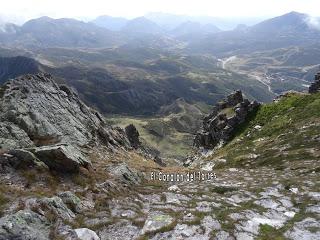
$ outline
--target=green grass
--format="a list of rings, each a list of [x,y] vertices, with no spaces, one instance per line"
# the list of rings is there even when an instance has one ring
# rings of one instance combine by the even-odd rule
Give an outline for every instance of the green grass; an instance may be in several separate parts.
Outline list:
[[[318,149],[319,142],[316,139],[320,131],[320,93],[311,95],[305,94],[291,94],[277,102],[261,105],[255,112],[251,112],[244,123],[238,126],[234,133],[231,141],[221,149],[217,151],[213,158],[218,155],[220,158],[224,158],[228,160],[227,165],[232,166],[243,166],[250,163],[250,167],[268,165],[281,169],[282,165],[284,161],[296,161],[310,159],[319,159],[318,153],[313,154],[307,149]],[[258,125],[262,126],[262,130],[256,130],[254,127]],[[253,154],[259,154],[254,160],[249,156]]]
[[[278,240],[285,240],[285,238],[284,238],[279,230],[273,227],[266,224],[262,224],[264,225],[260,225],[259,237],[258,235],[257,239],[260,240],[271,240],[269,239]]]

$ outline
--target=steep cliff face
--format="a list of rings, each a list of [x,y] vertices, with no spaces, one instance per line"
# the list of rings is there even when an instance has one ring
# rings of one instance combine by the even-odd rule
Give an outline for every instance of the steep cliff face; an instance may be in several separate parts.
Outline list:
[[[89,167],[90,161],[80,153],[83,147],[105,147],[111,150],[115,148],[129,148],[130,144],[126,134],[121,128],[113,128],[107,125],[101,115],[84,104],[73,90],[64,85],[60,86],[56,84],[50,75],[42,73],[35,75],[27,75],[11,80],[1,87],[0,95],[1,99],[0,104],[0,149],[5,150],[18,149],[25,148],[46,164],[49,168],[66,171],[77,171],[79,166]]]
[[[205,117],[203,121],[203,125],[202,129],[198,132],[194,140],[194,144],[196,147],[213,148],[220,143],[222,143],[228,140],[238,125],[244,122],[248,114],[256,109],[259,105],[259,103],[255,101],[251,102],[247,99],[243,99],[242,92],[239,90],[231,94],[214,106],[212,111],[209,115]]]

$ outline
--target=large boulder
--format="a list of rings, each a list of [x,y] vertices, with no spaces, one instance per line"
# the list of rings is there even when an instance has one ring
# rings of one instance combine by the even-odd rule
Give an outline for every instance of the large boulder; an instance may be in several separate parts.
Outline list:
[[[13,149],[8,152],[9,156],[11,155],[13,157],[8,157],[8,160],[10,164],[13,168],[19,169],[22,168],[24,169],[32,167],[42,169],[46,169],[47,167],[44,163],[37,158],[33,153],[27,150],[21,149]]]
[[[65,204],[61,198],[57,196],[52,196],[54,197],[34,198],[29,198],[25,200],[24,205],[25,209],[28,209],[33,211],[43,216],[49,216],[51,221],[53,222],[59,220],[70,221],[75,217],[75,213]]]
[[[53,170],[57,170],[63,172],[78,172],[80,167],[88,168],[90,165],[90,161],[86,159],[86,157],[81,153],[79,149],[70,145],[54,145],[52,146],[45,146],[31,149],[30,151],[32,151],[36,157],[46,164],[49,168]]]
[[[118,180],[127,184],[133,184],[140,183],[142,178],[141,174],[137,171],[129,167],[127,164],[123,163],[124,164],[115,165],[108,167],[108,170],[113,177]]]
[[[249,113],[255,110],[260,104],[255,101],[250,102],[248,99],[244,99],[241,91],[238,90],[231,94],[221,101],[214,106],[212,111],[209,115],[204,118],[203,123],[202,129],[196,134],[194,141],[194,146],[199,147],[207,148],[207,149],[216,147],[219,144],[227,142],[229,140],[237,126],[245,121]]]

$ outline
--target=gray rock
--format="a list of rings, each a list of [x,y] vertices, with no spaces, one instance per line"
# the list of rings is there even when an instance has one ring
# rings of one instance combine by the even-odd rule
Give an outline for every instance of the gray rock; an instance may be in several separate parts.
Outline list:
[[[55,229],[51,230],[51,239],[56,239],[73,240],[79,240],[79,239],[76,232],[68,225],[63,224],[63,222],[59,219],[55,224],[54,228]]]
[[[21,210],[14,214],[5,216],[0,219],[0,240],[16,239],[19,240],[45,240],[49,239],[50,226],[46,218],[34,212],[27,210]]]
[[[219,222],[212,217],[210,216],[205,216],[201,222],[201,225],[205,228],[207,233],[210,233],[210,231],[215,230],[216,230],[216,231],[221,229],[221,226]]]
[[[86,106],[79,98],[76,92],[65,86],[58,86],[50,75],[41,73],[34,75],[26,75],[9,81],[5,84],[3,96],[0,102],[0,148],[22,148],[34,146],[42,146],[60,143],[66,143],[79,146],[88,145],[102,144],[106,146],[129,146],[129,142],[123,130],[119,128],[114,128],[107,126],[100,114]]]
[[[70,145],[55,145],[53,146],[45,146],[32,149],[30,150],[51,169],[57,170],[63,172],[78,172],[81,166],[87,168],[90,166],[90,161],[85,158],[78,149]]]
[[[203,121],[203,126],[201,130],[196,134],[194,141],[194,146],[199,147],[203,147],[207,149],[216,147],[219,143],[223,143],[229,140],[233,132],[238,125],[244,122],[249,113],[256,109],[260,104],[254,101],[250,103],[248,99],[243,99],[242,92],[238,90],[230,95],[225,99],[215,105],[213,109],[212,113],[205,117]]]
[[[234,238],[230,236],[231,235],[227,232],[223,231],[219,231],[218,234],[217,232],[214,238],[214,240],[234,240]]]
[[[65,192],[63,192],[58,194],[58,195],[67,206],[75,213],[81,213],[87,210],[92,209],[94,208],[94,204],[92,202],[86,201],[88,200],[83,201],[73,193],[69,191]]]
[[[43,213],[48,212],[52,214],[54,214],[55,217],[70,221],[75,217],[75,215],[63,202],[60,197],[55,196],[51,198],[43,198],[38,200],[37,203],[38,205],[39,203],[39,211],[42,211]]]
[[[22,149],[13,149],[15,150],[10,150],[8,153],[12,155],[13,157],[9,159],[10,164],[15,168],[27,168],[31,167],[42,168],[44,169],[48,167],[36,157],[32,152]]]
[[[78,228],[80,229],[75,229],[75,231],[77,235],[80,240],[100,240],[99,236],[93,231],[89,229],[85,228]]]
[[[11,149],[29,147],[33,145],[33,143],[29,138],[29,137],[25,131],[18,126],[13,123],[5,121],[3,118],[1,122],[0,120],[0,147],[3,149]]]
[[[141,181],[141,177],[142,177],[137,171],[133,169],[128,167],[127,164],[123,163],[123,164],[108,167],[108,170],[112,176],[113,175],[116,178],[125,182],[125,183],[132,184],[140,183]]]
[[[167,215],[161,212],[154,212],[150,213],[141,231],[142,236],[143,234],[155,232],[161,230],[162,228],[170,226],[172,223],[173,225],[174,219],[169,215]]]
[[[108,226],[104,229],[98,232],[101,239],[102,240],[114,240],[133,239],[137,239],[139,235],[139,229],[135,226],[134,226],[128,221],[124,220]]]
[[[209,240],[209,238],[206,234],[205,236],[203,230],[200,226],[194,225],[189,226],[185,224],[178,224],[173,230],[168,232],[154,234],[156,235],[150,239],[154,240],[171,239],[183,240],[181,239],[192,240]]]
[[[283,235],[289,239],[296,240],[316,240],[320,239],[320,223],[318,220],[311,218],[307,218],[299,222],[295,223],[292,229],[287,231],[287,232]],[[310,229],[314,229],[315,230],[310,230]]]

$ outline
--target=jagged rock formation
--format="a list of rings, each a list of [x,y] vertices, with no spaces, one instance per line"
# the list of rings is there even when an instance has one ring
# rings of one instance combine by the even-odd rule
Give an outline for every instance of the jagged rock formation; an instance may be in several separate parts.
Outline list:
[[[89,167],[89,161],[82,155],[80,149],[83,147],[104,146],[111,149],[118,147],[130,147],[130,144],[124,131],[120,128],[114,128],[107,126],[101,115],[84,104],[79,98],[76,92],[64,85],[58,86],[49,74],[40,73],[36,75],[26,75],[10,81],[1,87],[0,96],[0,149],[13,149],[28,148],[25,150],[32,153],[50,168],[59,170],[70,171],[77,171],[79,166]],[[30,153],[26,153],[30,157]]]
[[[309,89],[309,93],[312,93],[310,94],[320,92],[320,72],[318,72],[315,76],[315,81],[310,85]]]
[[[210,114],[204,118],[203,122],[203,126],[202,130],[197,133],[194,142],[194,146],[199,147],[209,148],[213,148],[221,142],[227,141],[231,136],[237,125],[238,125],[244,122],[248,114],[259,106],[259,103],[255,101],[251,102],[247,99],[244,99],[241,91],[239,90],[229,95],[229,96],[225,99],[216,104]]]
[[[131,147],[135,148],[136,149],[140,147],[141,145],[141,143],[139,139],[139,133],[135,126],[132,124],[131,124],[127,126],[126,125],[125,130],[126,134],[128,137]]]

